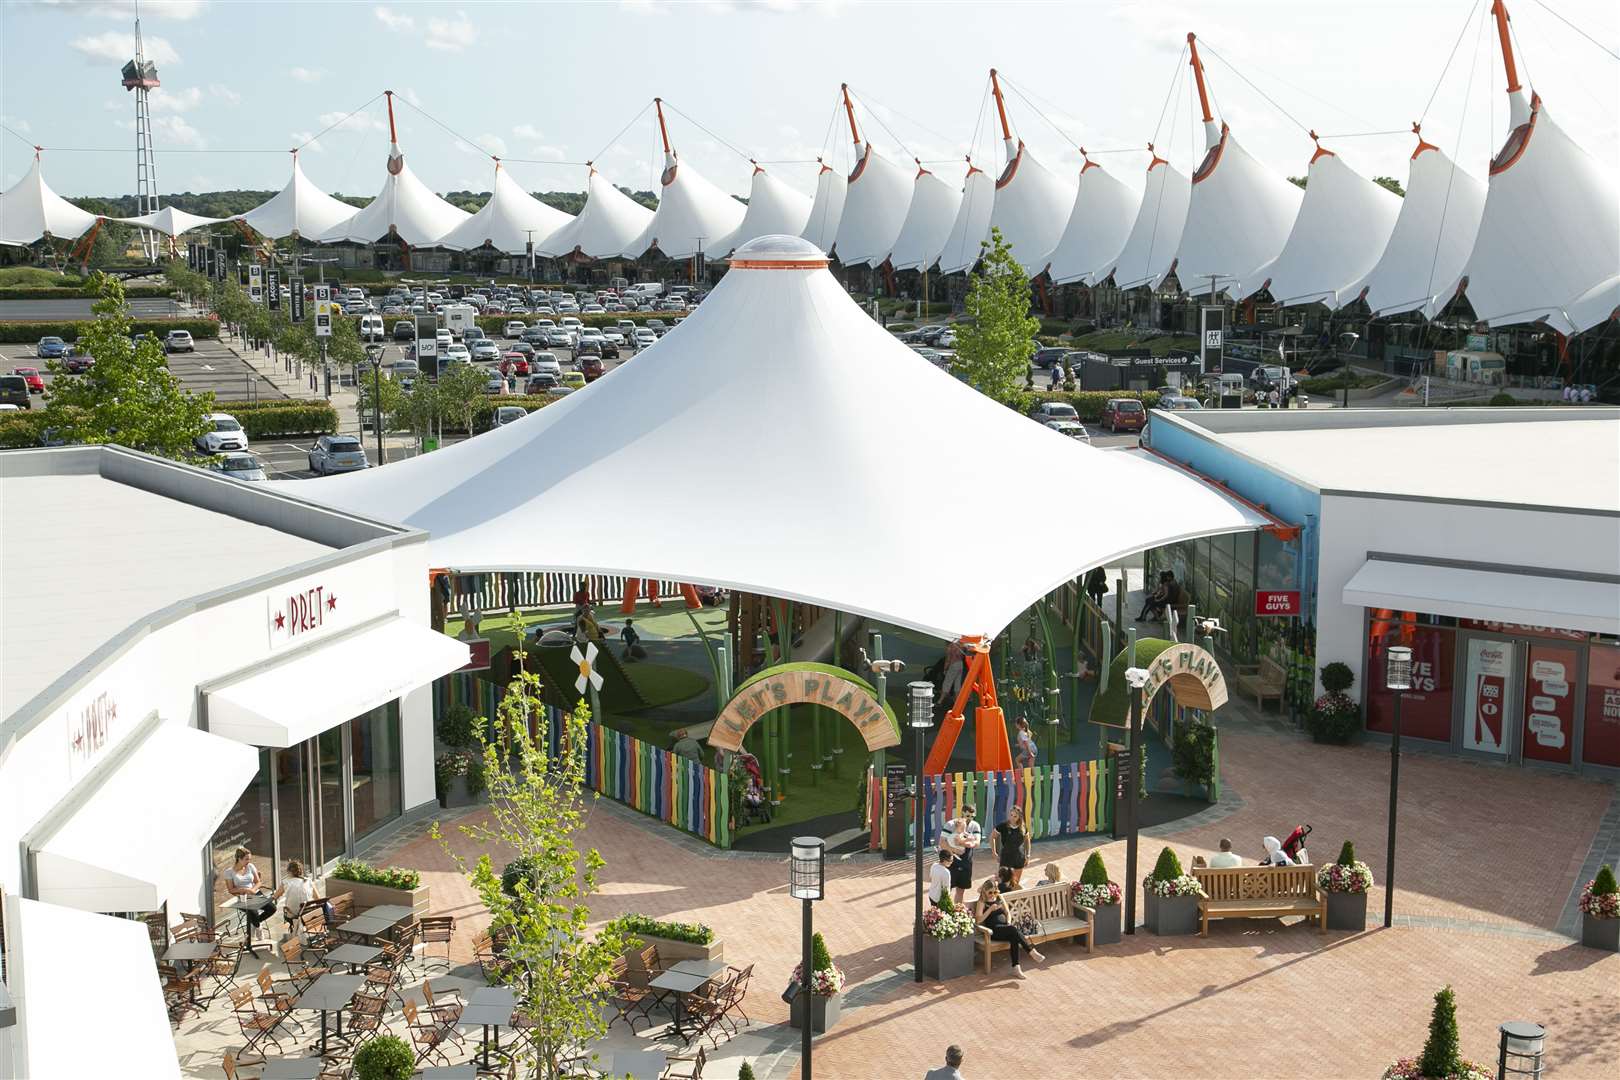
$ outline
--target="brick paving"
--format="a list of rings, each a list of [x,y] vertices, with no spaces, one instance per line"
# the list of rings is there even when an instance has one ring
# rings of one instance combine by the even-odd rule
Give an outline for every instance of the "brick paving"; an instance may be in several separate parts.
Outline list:
[[[1222,727],[1223,803],[1204,813],[1156,828],[1142,843],[1143,874],[1167,841],[1187,860],[1229,836],[1250,859],[1260,851],[1260,838],[1309,822],[1315,861],[1329,861],[1348,837],[1379,883],[1369,898],[1369,932],[1326,934],[1270,919],[1213,923],[1209,939],[1138,936],[1091,954],[1059,945],[1019,983],[1005,965],[943,985],[911,981],[912,864],[855,854],[829,861],[829,899],[817,906],[817,924],[849,979],[843,1019],[816,1044],[815,1073],[826,1078],[913,1077],[940,1063],[946,1043],[965,1046],[965,1077],[1217,1077],[1376,1076],[1389,1061],[1421,1048],[1433,992],[1448,982],[1457,989],[1464,1055],[1494,1062],[1497,1023],[1523,1017],[1546,1024],[1551,1076],[1610,1077],[1620,1053],[1620,958],[1583,948],[1566,937],[1569,886],[1613,839],[1617,786],[1569,776],[1418,754],[1403,759],[1395,929],[1381,930],[1388,753],[1384,747],[1320,747],[1271,723],[1235,720]],[[729,963],[758,965],[748,1009],[765,1041],[754,1062],[760,1078],[797,1076],[797,1033],[787,1028],[779,995],[799,951],[799,906],[785,895],[785,857],[721,852],[610,802],[598,801],[591,811],[586,839],[608,862],[592,916],[604,920],[625,912],[709,923],[724,940]],[[423,869],[434,890],[433,908],[462,918],[461,960],[482,920],[478,903],[436,840],[421,835],[392,843],[394,861]],[[1092,848],[1100,850],[1115,879],[1123,879],[1124,844],[1097,837],[1041,842],[1032,863],[1058,862],[1072,879]],[[447,824],[451,845],[470,853],[472,845]]]

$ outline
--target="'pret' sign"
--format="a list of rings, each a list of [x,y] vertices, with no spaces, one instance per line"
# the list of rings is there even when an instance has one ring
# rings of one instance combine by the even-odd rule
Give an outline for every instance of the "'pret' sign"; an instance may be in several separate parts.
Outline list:
[[[1256,616],[1297,616],[1302,614],[1301,593],[1297,590],[1256,590],[1254,612]]]
[[[272,593],[267,599],[267,615],[271,647],[275,648],[301,641],[339,619],[339,597],[336,591],[327,584],[301,585],[280,594]]]
[[[69,755],[74,775],[79,775],[108,744],[113,724],[117,717],[117,702],[109,693],[103,692],[80,708],[71,712],[68,717],[67,732],[69,744]]]

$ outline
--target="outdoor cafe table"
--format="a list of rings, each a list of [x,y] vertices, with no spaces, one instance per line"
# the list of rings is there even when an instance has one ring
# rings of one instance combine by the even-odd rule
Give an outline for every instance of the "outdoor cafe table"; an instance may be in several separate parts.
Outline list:
[[[260,1080],[317,1080],[326,1064],[321,1057],[305,1057],[267,1060],[261,1067]]]
[[[338,1011],[336,1037],[342,1038],[342,1010],[367,978],[363,975],[331,973],[320,977],[295,1000],[294,1008],[319,1010],[321,1014],[321,1030],[318,1051],[323,1057],[327,1051],[327,1014],[331,1011]]]
[[[712,978],[725,970],[726,966],[723,960],[689,959],[677,963],[671,966],[670,970],[687,974],[703,976],[705,979]]]
[[[653,989],[673,993],[675,997],[673,1031],[685,1038],[684,1025],[685,1014],[684,1003],[685,996],[700,989],[710,980],[710,976],[687,973],[672,968],[649,981],[648,986]]]
[[[350,920],[335,928],[337,934],[367,939],[371,939],[384,934],[394,926],[396,922],[383,918],[373,918],[369,916],[361,916]]]
[[[413,915],[413,908],[401,905],[378,905],[361,912],[359,917],[374,919],[387,919],[393,923],[397,923]]]
[[[248,917],[250,912],[257,913],[275,904],[274,898],[268,893],[256,893],[254,894],[233,896],[224,903],[223,907],[235,909],[239,915],[246,950],[256,956],[252,924]]]
[[[218,950],[218,944],[214,942],[192,941],[181,941],[170,945],[162,956],[164,962],[190,964],[211,958]],[[195,983],[188,998],[192,1004],[200,1004],[196,995]]]
[[[382,949],[378,947],[349,943],[340,946],[326,953],[322,958],[322,963],[339,963],[349,965],[352,974],[361,966],[372,963],[382,955]]]
[[[477,1072],[473,1063],[468,1062],[459,1065],[437,1066],[426,1067],[413,1073],[413,1077],[420,1078],[424,1080],[476,1080]]]
[[[462,1025],[478,1025],[483,1028],[482,1065],[486,1070],[494,1068],[491,1057],[490,1030],[494,1028],[495,1034],[493,1049],[499,1051],[499,1032],[502,1027],[511,1027],[517,996],[514,988],[502,986],[484,986],[473,990],[461,1012],[458,1023]]]
[[[658,1080],[662,1075],[667,1065],[667,1056],[662,1051],[615,1051],[610,1058],[609,1075],[617,1077],[628,1075],[633,1080]]]

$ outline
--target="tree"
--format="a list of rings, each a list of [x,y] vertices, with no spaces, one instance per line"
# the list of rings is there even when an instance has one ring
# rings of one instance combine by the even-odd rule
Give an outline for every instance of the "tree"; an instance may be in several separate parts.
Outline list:
[[[1286,179],[1291,183],[1302,189],[1307,188],[1307,177],[1301,176],[1288,176]]]
[[[1390,191],[1400,197],[1404,198],[1406,192],[1403,186],[1397,179],[1387,176],[1377,176],[1372,179],[1374,183]]]
[[[1109,881],[1107,871],[1099,852],[1093,851],[1090,855],[1082,871],[1080,882],[1085,885],[1107,885]]]
[[[383,429],[388,432],[411,426],[406,406],[407,396],[397,381],[386,376],[376,378],[368,371],[358,380],[359,396],[357,408],[363,425],[374,422],[378,404],[381,408]]]
[[[981,257],[978,268],[970,277],[966,306],[974,321],[958,330],[955,368],[967,381],[992,399],[1015,408],[1023,405],[1024,388],[1040,322],[1029,315],[1029,280],[998,228],[992,228],[990,238],[981,245]]]
[[[1420,1073],[1423,1077],[1446,1078],[1462,1072],[1463,1064],[1461,1060],[1454,993],[1448,984],[1435,995],[1428,1038],[1419,1060]]]
[[[539,677],[524,667],[522,651],[516,653],[517,671],[488,726],[476,722],[490,793],[490,823],[461,825],[460,831],[482,849],[497,848],[514,852],[527,871],[513,877],[509,893],[486,852],[471,866],[445,843],[445,849],[492,913],[491,935],[504,942],[501,955],[508,962],[499,978],[519,990],[519,1010],[527,1016],[532,1049],[523,1051],[532,1075],[551,1080],[565,1076],[563,1061],[579,1047],[590,1045],[606,1033],[604,976],[632,944],[633,938],[610,925],[590,935],[588,899],[598,891],[598,875],[605,864],[597,849],[580,850],[576,839],[585,823],[586,802],[584,758],[589,711],[583,701],[562,719],[561,750],[554,755],[544,734],[537,740],[530,735],[529,719],[546,715]]]
[[[489,377],[483,368],[469,364],[457,364],[448,369],[441,371],[437,385],[442,415],[463,422],[469,435],[473,434],[474,422],[479,406],[485,398],[485,388]]]
[[[151,333],[132,341],[130,320],[121,283],[97,272],[90,281],[98,296],[93,306],[94,318],[79,336],[77,347],[95,359],[84,375],[68,375],[61,361],[49,361],[53,394],[47,409],[47,424],[70,443],[115,443],[169,458],[182,459],[208,426],[206,418],[215,406],[212,392],[196,396],[184,390],[168,368],[163,346]]]

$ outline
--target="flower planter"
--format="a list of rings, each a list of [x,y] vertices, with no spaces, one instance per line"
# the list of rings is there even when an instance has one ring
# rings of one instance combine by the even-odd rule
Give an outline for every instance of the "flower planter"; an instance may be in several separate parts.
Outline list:
[[[469,792],[467,776],[461,775],[450,779],[446,790],[439,800],[441,807],[447,809],[461,808],[473,805],[480,800]]]
[[[334,877],[327,879],[325,893],[328,897],[351,893],[356,914],[363,914],[364,909],[382,905],[409,906],[417,917],[428,913],[430,905],[430,885],[424,884],[413,890],[396,889],[379,885],[362,883]]]
[[[1145,892],[1144,921],[1149,931],[1160,936],[1167,936],[1195,934],[1199,928],[1198,896],[1188,896],[1160,897],[1151,892]]]
[[[1582,922],[1581,943],[1586,946],[1613,952],[1620,952],[1620,919],[1612,918],[1597,918],[1582,912]]]
[[[1344,930],[1358,932],[1366,930],[1367,892],[1350,893],[1329,891],[1325,893],[1326,903],[1326,928],[1332,930]]]
[[[1094,945],[1119,944],[1122,940],[1122,905],[1118,903],[1099,905],[1094,909],[1093,926]]]
[[[660,963],[666,968],[681,961],[690,960],[723,960],[724,944],[722,939],[717,937],[708,945],[702,945],[660,937],[652,934],[638,933],[634,935],[642,944],[625,955],[628,964],[627,979],[634,986],[645,988],[649,975],[641,963],[640,953],[650,946],[656,946]]]
[[[944,981],[969,974],[972,969],[975,949],[973,937],[938,938],[925,934],[922,939],[922,962],[924,974],[939,981]]]
[[[790,1007],[790,1026],[796,1029],[802,1029],[804,1024],[804,1004],[807,998],[812,1002],[811,1013],[812,1031],[819,1034],[824,1033],[837,1023],[841,1010],[842,993],[826,997],[799,992],[794,997]]]

